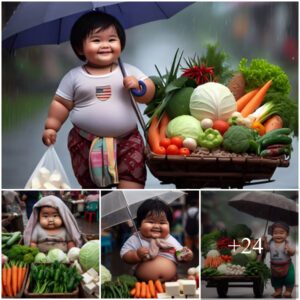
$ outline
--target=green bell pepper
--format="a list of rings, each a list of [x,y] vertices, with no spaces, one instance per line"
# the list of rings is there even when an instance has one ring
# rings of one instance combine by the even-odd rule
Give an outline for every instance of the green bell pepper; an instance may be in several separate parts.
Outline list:
[[[211,128],[209,128],[199,135],[198,140],[198,144],[202,147],[206,148],[210,150],[217,148],[222,144],[223,140],[223,138],[219,131],[215,130]]]

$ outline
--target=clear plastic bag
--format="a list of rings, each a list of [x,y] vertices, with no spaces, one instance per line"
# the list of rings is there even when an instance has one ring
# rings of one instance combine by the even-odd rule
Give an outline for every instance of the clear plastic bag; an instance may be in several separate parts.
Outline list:
[[[24,189],[45,189],[49,190],[62,189],[70,189],[69,180],[67,176],[63,166],[52,144],[47,150],[39,162],[26,184]]]

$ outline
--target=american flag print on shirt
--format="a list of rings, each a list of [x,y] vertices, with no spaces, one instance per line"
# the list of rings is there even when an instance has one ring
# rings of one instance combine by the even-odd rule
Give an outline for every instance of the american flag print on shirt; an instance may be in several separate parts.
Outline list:
[[[96,89],[96,96],[99,100],[104,101],[108,100],[111,96],[111,86],[109,85],[105,85],[107,86],[97,86]]]

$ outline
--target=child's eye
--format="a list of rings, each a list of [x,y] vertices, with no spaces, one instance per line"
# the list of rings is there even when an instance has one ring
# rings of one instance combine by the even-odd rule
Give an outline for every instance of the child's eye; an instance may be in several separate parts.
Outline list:
[[[117,40],[115,39],[109,39],[109,42],[115,42]]]

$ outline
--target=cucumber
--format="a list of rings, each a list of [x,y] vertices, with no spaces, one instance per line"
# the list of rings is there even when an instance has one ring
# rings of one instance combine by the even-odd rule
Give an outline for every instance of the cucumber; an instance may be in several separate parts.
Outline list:
[[[265,148],[270,145],[275,144],[282,144],[287,145],[292,143],[292,138],[286,135],[281,134],[279,135],[271,136],[264,139],[261,143],[261,147],[264,148]]]
[[[14,232],[10,239],[7,241],[6,245],[9,246],[10,246],[19,241],[21,237],[21,232],[19,231],[15,232]]]
[[[277,129],[270,131],[261,137],[257,139],[257,142],[261,142],[265,139],[272,136],[281,135],[281,134],[283,135],[287,135],[291,134],[292,130],[289,128],[279,128],[281,129]]]

